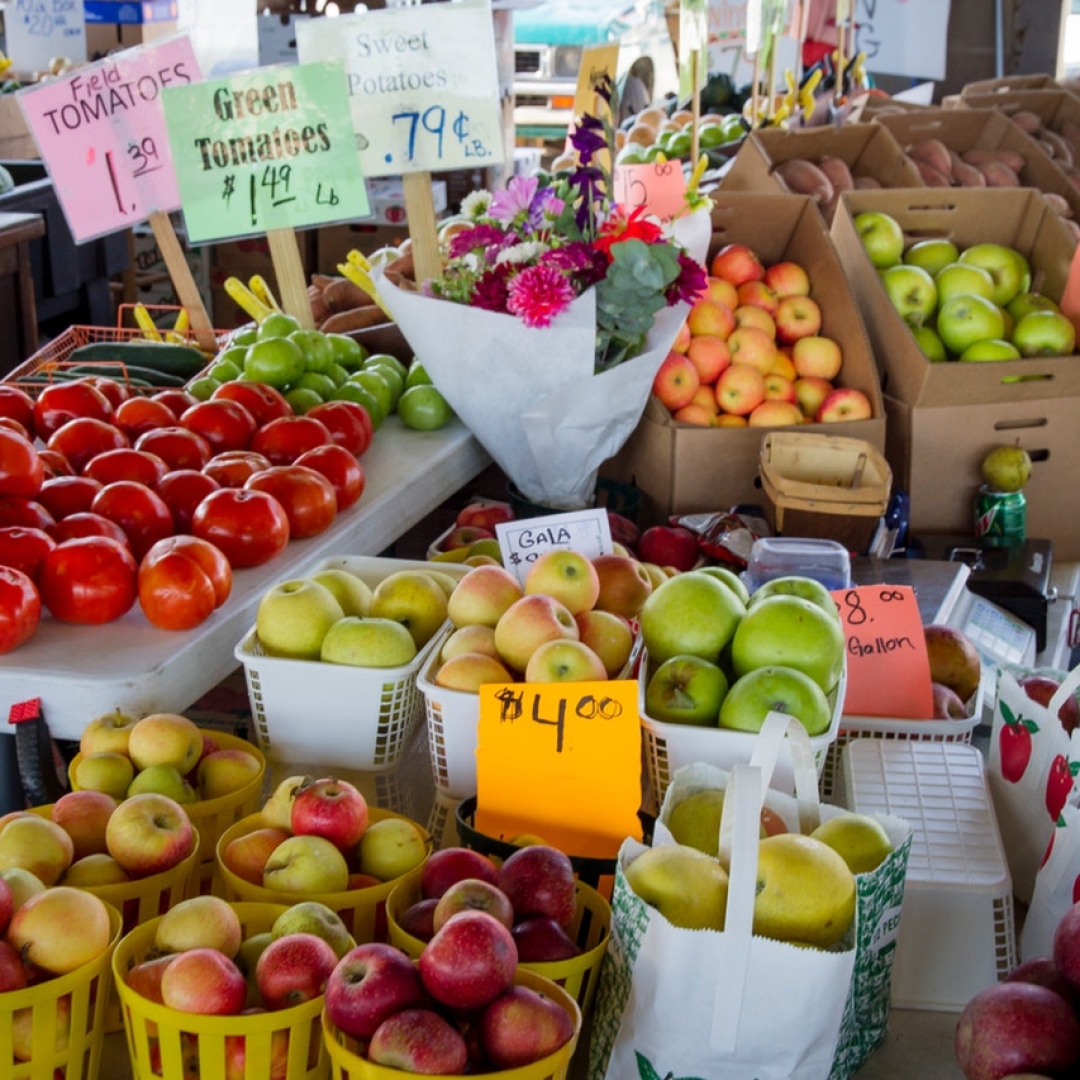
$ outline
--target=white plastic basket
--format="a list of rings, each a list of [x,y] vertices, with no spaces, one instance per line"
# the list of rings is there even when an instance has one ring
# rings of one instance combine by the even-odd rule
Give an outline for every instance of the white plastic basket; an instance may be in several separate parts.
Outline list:
[[[243,664],[258,745],[271,762],[300,766],[336,766],[377,773],[396,767],[423,715],[423,704],[415,678],[443,637],[437,633],[409,664],[394,668],[369,668],[265,656],[253,626],[234,649],[234,656]],[[451,565],[379,558],[344,556],[322,560],[304,576],[329,568],[343,569],[356,574],[372,587],[393,572],[408,569],[438,570],[459,578],[469,569]]]
[[[837,739],[829,748],[820,780],[822,798],[828,800],[842,796],[842,781],[840,775],[841,752],[850,740],[860,738],[899,739],[967,744],[971,743],[974,731],[981,721],[983,699],[981,683],[968,704],[968,717],[961,719],[935,720],[922,720],[842,715]]]
[[[894,1007],[958,1012],[977,993],[1003,978],[1017,963],[1012,884],[986,780],[982,754],[977,747],[942,742],[901,739],[860,738],[849,741],[842,754],[843,799],[849,810],[894,814],[910,822],[913,829],[891,984],[891,1002]]]
[[[639,707],[647,781],[651,790],[646,793],[646,805],[660,806],[671,778],[679,767],[701,761],[727,770],[736,764],[749,762],[758,738],[757,734],[714,727],[666,723],[650,718],[645,711],[645,692],[649,673],[647,650],[643,650],[638,680],[639,690]],[[830,745],[835,741],[838,733],[847,680],[847,665],[845,660],[839,683],[829,696],[833,711],[830,725],[826,732],[809,738],[820,778]],[[781,751],[773,776],[771,787],[789,794],[794,791],[794,774],[789,750],[785,745]]]

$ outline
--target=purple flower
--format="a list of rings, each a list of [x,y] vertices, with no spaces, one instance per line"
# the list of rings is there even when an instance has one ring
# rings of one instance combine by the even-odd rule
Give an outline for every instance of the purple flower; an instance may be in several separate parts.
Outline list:
[[[607,268],[607,260],[603,252],[595,250],[592,246],[582,241],[572,241],[563,247],[548,251],[541,260],[543,264],[551,266],[574,277],[583,290],[603,278]]]
[[[544,265],[536,265],[521,271],[510,284],[507,310],[520,317],[528,327],[547,327],[554,318],[568,307],[575,295],[570,282],[555,268]]]
[[[678,254],[678,261],[680,269],[679,275],[669,287],[666,294],[668,306],[673,306],[681,301],[692,305],[697,299],[707,284],[707,276],[703,267],[681,250]]]
[[[452,259],[459,258],[473,251],[484,250],[491,248],[500,249],[504,244],[505,237],[502,230],[493,225],[481,224],[470,229],[464,230],[454,235],[449,241],[449,254]]]
[[[608,142],[602,121],[597,117],[584,113],[577,121],[575,126],[570,134],[570,142],[578,153],[580,161],[583,165],[588,165],[597,153],[608,148]]]

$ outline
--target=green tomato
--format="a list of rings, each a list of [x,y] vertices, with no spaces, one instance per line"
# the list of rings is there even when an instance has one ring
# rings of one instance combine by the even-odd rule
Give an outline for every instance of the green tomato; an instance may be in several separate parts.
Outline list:
[[[398,402],[398,413],[405,425],[413,430],[430,431],[444,427],[454,416],[453,411],[441,394],[433,385],[417,385],[406,390]]]
[[[296,415],[302,415],[315,406],[323,403],[324,397],[315,390],[309,387],[296,385],[285,392],[284,396]]]
[[[432,380],[422,362],[418,361],[414,361],[409,368],[405,383],[405,390],[417,385],[432,385]]]
[[[207,370],[205,374],[220,382],[224,382],[236,380],[241,375],[242,367],[232,360],[218,358]],[[245,353],[247,350],[238,350]],[[241,366],[243,361],[241,358]]]
[[[340,400],[353,401],[363,405],[368,412],[374,430],[378,429],[385,418],[385,414],[382,409],[378,400],[370,391],[360,384],[351,381],[347,381],[340,386],[336,388],[331,400]]]
[[[673,157],[684,158],[689,156],[692,146],[692,135],[688,132],[680,131],[672,134],[672,136],[667,142],[666,146],[668,155]]]
[[[304,356],[306,371],[326,372],[334,359],[333,348],[327,340],[326,335],[315,329],[299,329],[288,335],[300,348]]]
[[[381,363],[365,364],[361,371],[377,373],[386,382],[390,389],[392,401],[392,411],[405,388],[405,378],[397,369]]]
[[[352,373],[349,377],[348,382],[361,386],[369,392],[378,402],[383,417],[392,414],[394,406],[394,395],[389,383],[379,372],[372,370],[363,370]]]
[[[367,355],[367,351],[356,339],[344,334],[326,334],[333,351],[333,358],[339,364],[349,370],[358,369]]]
[[[304,372],[304,358],[300,347],[287,337],[268,338],[258,341],[249,348],[244,365],[244,372],[252,379],[277,388],[283,388],[295,382]]]
[[[340,386],[347,381],[349,373],[347,369],[337,362],[333,362],[325,374],[329,376],[336,386]]]
[[[243,362],[247,352],[248,345],[231,344],[220,351],[214,358],[215,362],[230,361],[241,371],[243,367]]]
[[[243,347],[245,348],[254,343],[258,338],[257,329],[254,325],[239,328],[231,334],[229,340],[230,346]]]
[[[259,340],[281,337],[287,337],[292,333],[300,328],[299,320],[294,317],[283,312],[272,312],[259,323],[257,334]]]
[[[721,123],[709,123],[701,126],[698,131],[699,146],[703,149],[714,148],[729,140],[729,136]]]
[[[329,375],[313,371],[305,371],[295,382],[292,388],[304,388],[312,390],[324,399],[328,398],[338,386]]]
[[[382,352],[378,353],[369,354],[362,363],[362,367],[367,368],[375,365],[388,366],[397,371],[403,380],[407,374],[408,366],[396,357],[388,353]]]
[[[208,375],[203,375],[189,382],[186,386],[186,390],[199,401],[205,401],[209,399],[216,388],[221,384],[217,379],[213,378]]]

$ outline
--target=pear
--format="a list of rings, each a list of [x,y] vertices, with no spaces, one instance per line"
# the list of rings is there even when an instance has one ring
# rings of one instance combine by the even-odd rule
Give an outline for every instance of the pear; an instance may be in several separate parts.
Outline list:
[[[710,789],[697,792],[678,802],[672,809],[667,824],[672,836],[677,843],[689,846],[715,857],[718,853],[719,828],[724,802],[724,790]]]
[[[981,462],[981,472],[984,480],[993,490],[1001,492],[1016,492],[1021,491],[1031,476],[1032,468],[1032,461],[1027,451],[1018,445],[1001,445],[988,452]]]

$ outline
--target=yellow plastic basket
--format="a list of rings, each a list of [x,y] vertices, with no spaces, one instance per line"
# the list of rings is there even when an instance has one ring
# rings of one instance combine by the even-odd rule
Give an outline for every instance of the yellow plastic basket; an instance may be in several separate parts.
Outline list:
[[[339,914],[358,943],[370,941],[386,941],[388,937],[385,909],[387,898],[397,884],[418,878],[422,870],[422,864],[402,877],[366,888],[330,893],[287,893],[252,884],[236,875],[224,863],[222,854],[231,841],[266,825],[260,813],[246,818],[227,829],[219,839],[217,850],[217,873],[223,882],[225,899],[289,905],[302,901],[319,901]],[[369,822],[404,816],[376,807],[369,807]],[[422,826],[414,822],[427,842],[430,852],[430,836]]]
[[[493,1071],[481,1074],[489,1080],[565,1080],[580,1036],[582,1025],[582,1014],[573,998],[563,989],[549,980],[519,966],[514,983],[534,989],[557,1002],[572,1017],[574,1024],[574,1034],[566,1044],[553,1054],[529,1065],[513,1069]],[[399,1070],[371,1063],[361,1056],[358,1042],[338,1030],[324,1015],[322,1021],[324,1042],[329,1052],[333,1080],[400,1080],[407,1075]],[[429,1080],[450,1080],[446,1077],[433,1076]]]
[[[324,999],[320,997],[287,1009],[242,1015],[206,1016],[178,1011],[144,998],[126,986],[125,977],[131,967],[152,955],[158,919],[153,919],[123,937],[113,953],[112,974],[120,997],[133,1080],[185,1080],[194,1074],[204,1080],[224,1080],[226,1073],[226,1039],[230,1036],[245,1037],[246,1080],[324,1080],[328,1075],[328,1060],[318,1024]],[[245,936],[268,931],[286,907],[282,905],[241,903],[234,905]]]
[[[122,921],[119,911],[108,904],[112,935],[109,946],[99,957],[68,974],[41,982],[25,989],[0,993],[0,1047],[6,1047],[2,1075],[15,1080],[97,1080],[101,1061],[111,974],[110,961],[122,933]],[[28,1009],[32,1011],[32,1057],[28,1062],[13,1061],[11,1049],[14,1015]],[[57,1049],[58,1010],[63,999],[69,1007],[69,1034],[66,1047]]]
[[[582,950],[581,954],[565,961],[522,963],[521,968],[555,982],[573,996],[584,1016],[589,1015],[607,945],[611,922],[611,909],[607,900],[591,886],[579,880],[577,884],[577,901],[575,914],[569,933]],[[415,960],[420,954],[425,942],[403,930],[398,920],[402,912],[421,897],[419,880],[415,879],[398,885],[390,894],[386,908],[390,942]]]

